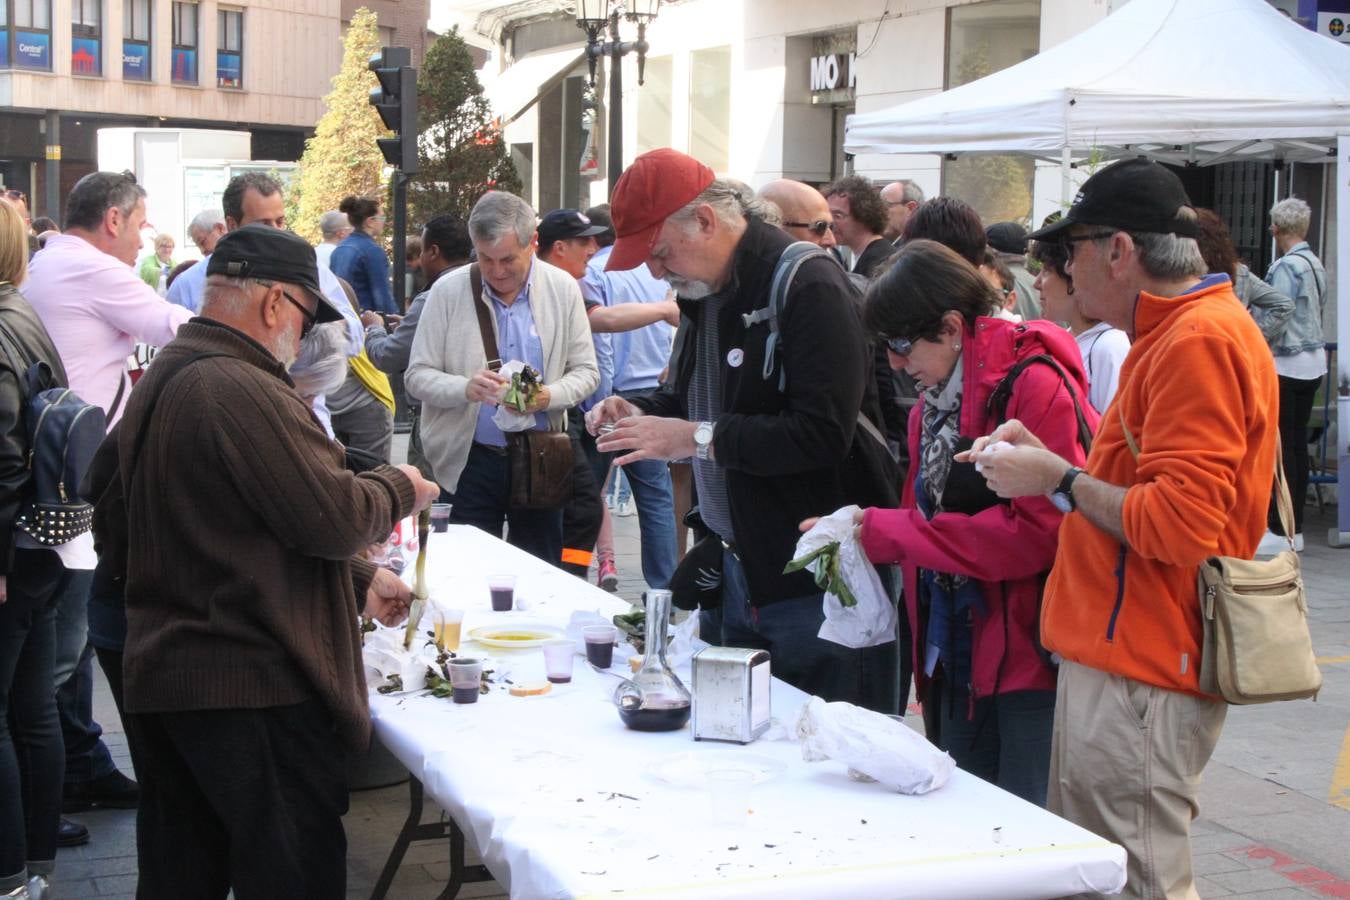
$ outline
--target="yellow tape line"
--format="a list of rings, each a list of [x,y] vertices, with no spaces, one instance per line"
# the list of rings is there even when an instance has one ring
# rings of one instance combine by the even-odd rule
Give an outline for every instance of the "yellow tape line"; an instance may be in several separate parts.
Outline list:
[[[1345,656],[1327,657],[1319,657],[1315,658],[1315,662],[1319,665],[1326,665],[1346,663],[1350,663],[1350,654]]]
[[[1350,811],[1350,730],[1347,730],[1329,788],[1328,803]]]
[[[1045,846],[1028,848],[1013,848],[943,855],[911,860],[899,860],[887,863],[865,864],[796,871],[778,871],[771,874],[778,880],[833,875],[850,872],[865,872],[889,869],[899,866],[930,865],[972,860],[1023,855],[1042,855],[1111,847],[1111,842],[1097,841],[1074,844]],[[686,884],[657,886],[635,889],[623,888],[624,895],[650,895],[678,893],[694,889],[707,889],[707,882],[691,882]],[[772,875],[766,874],[719,879],[717,885],[760,883]],[[612,896],[613,889],[604,892],[578,895],[579,900]]]

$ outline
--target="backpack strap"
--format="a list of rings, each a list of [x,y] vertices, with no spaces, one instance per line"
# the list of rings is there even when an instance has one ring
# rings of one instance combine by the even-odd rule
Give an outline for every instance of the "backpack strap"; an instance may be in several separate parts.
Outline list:
[[[746,328],[766,321],[771,332],[766,340],[762,377],[768,381],[772,375],[777,351],[780,342],[780,331],[779,318],[786,305],[788,292],[797,272],[806,260],[817,257],[830,257],[829,253],[818,245],[805,241],[798,241],[790,245],[784,250],[775,266],[770,288],[768,305],[741,316]],[[779,386],[780,393],[786,389],[786,367],[780,371]]]
[[[1292,251],[1287,255],[1301,259],[1308,267],[1309,272],[1312,276],[1314,285],[1318,292],[1318,302],[1324,302],[1326,294],[1326,286],[1323,278],[1319,278],[1316,267],[1310,250],[1308,251]]]
[[[1052,368],[1057,374],[1072,400],[1078,429],[1078,440],[1085,453],[1090,452],[1092,443],[1092,433],[1082,409],[1079,398],[1068,376],[1058,361],[1048,354],[1038,354],[1023,359],[1010,368],[991,393],[986,404],[987,410],[1000,424],[1006,420],[1006,411],[1016,379],[1032,364],[1043,364]]]

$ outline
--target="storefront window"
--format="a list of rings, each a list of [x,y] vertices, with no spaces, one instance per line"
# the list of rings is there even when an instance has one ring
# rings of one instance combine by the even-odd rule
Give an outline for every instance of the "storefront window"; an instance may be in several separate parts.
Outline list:
[[[990,0],[949,9],[947,88],[955,88],[1016,64],[1035,55],[1039,50],[1040,0]],[[1034,164],[1030,158],[1015,156],[970,156],[943,162],[943,193],[963,200],[975,208],[987,225],[1001,221],[1015,221],[1027,224],[1031,213]]]
[[[5,10],[4,19],[0,21],[0,45],[3,49],[0,53],[0,66],[49,71],[51,67],[51,0],[0,0],[0,7]]]
[[[645,82],[638,94],[637,127],[637,154],[672,146],[672,114],[671,109],[673,86],[672,59],[667,57],[648,57],[645,64]]]
[[[726,172],[729,168],[731,94],[730,90],[731,50],[730,46],[693,51],[690,56],[689,119],[689,154],[718,172]]]
[[[101,0],[71,0],[72,27],[71,74],[86,76],[102,76],[101,43]]]
[[[183,84],[196,84],[198,80],[198,5],[194,2],[183,2],[177,0],[173,3],[172,16],[172,53],[171,76],[173,82]]]
[[[124,30],[122,58],[123,80],[149,81],[151,77],[150,28],[151,18],[151,0],[123,0]]]
[[[220,9],[218,15],[217,87],[236,89],[242,88],[242,10],[234,10]]]

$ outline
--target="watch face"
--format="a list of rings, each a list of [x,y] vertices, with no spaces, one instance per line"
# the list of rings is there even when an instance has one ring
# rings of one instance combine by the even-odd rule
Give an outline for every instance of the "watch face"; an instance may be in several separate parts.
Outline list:
[[[696,443],[705,445],[711,442],[713,435],[713,429],[711,425],[707,423],[701,423],[696,429],[694,435]]]
[[[1054,506],[1062,512],[1066,514],[1073,511],[1073,504],[1069,496],[1061,492],[1055,492],[1050,495],[1050,499]]]

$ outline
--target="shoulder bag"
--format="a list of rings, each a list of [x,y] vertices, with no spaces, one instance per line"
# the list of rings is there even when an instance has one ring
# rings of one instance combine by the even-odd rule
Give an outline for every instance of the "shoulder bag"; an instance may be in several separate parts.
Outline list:
[[[1265,561],[1216,556],[1202,562],[1198,571],[1198,599],[1202,613],[1203,639],[1199,685],[1202,691],[1220,696],[1229,703],[1241,705],[1316,697],[1322,684],[1308,629],[1306,591],[1301,577],[1300,562],[1290,540],[1290,548]],[[1293,510],[1277,437],[1276,458],[1276,500],[1281,524],[1287,536],[1293,533]],[[1123,409],[1118,408],[1126,442],[1136,461],[1140,451],[1125,421]]]
[[[563,432],[531,430],[506,434],[510,484],[508,506],[515,509],[557,509],[567,504],[571,498],[574,452],[570,436]],[[470,267],[472,298],[489,367],[500,361],[489,309],[482,301],[482,277],[477,263]]]

